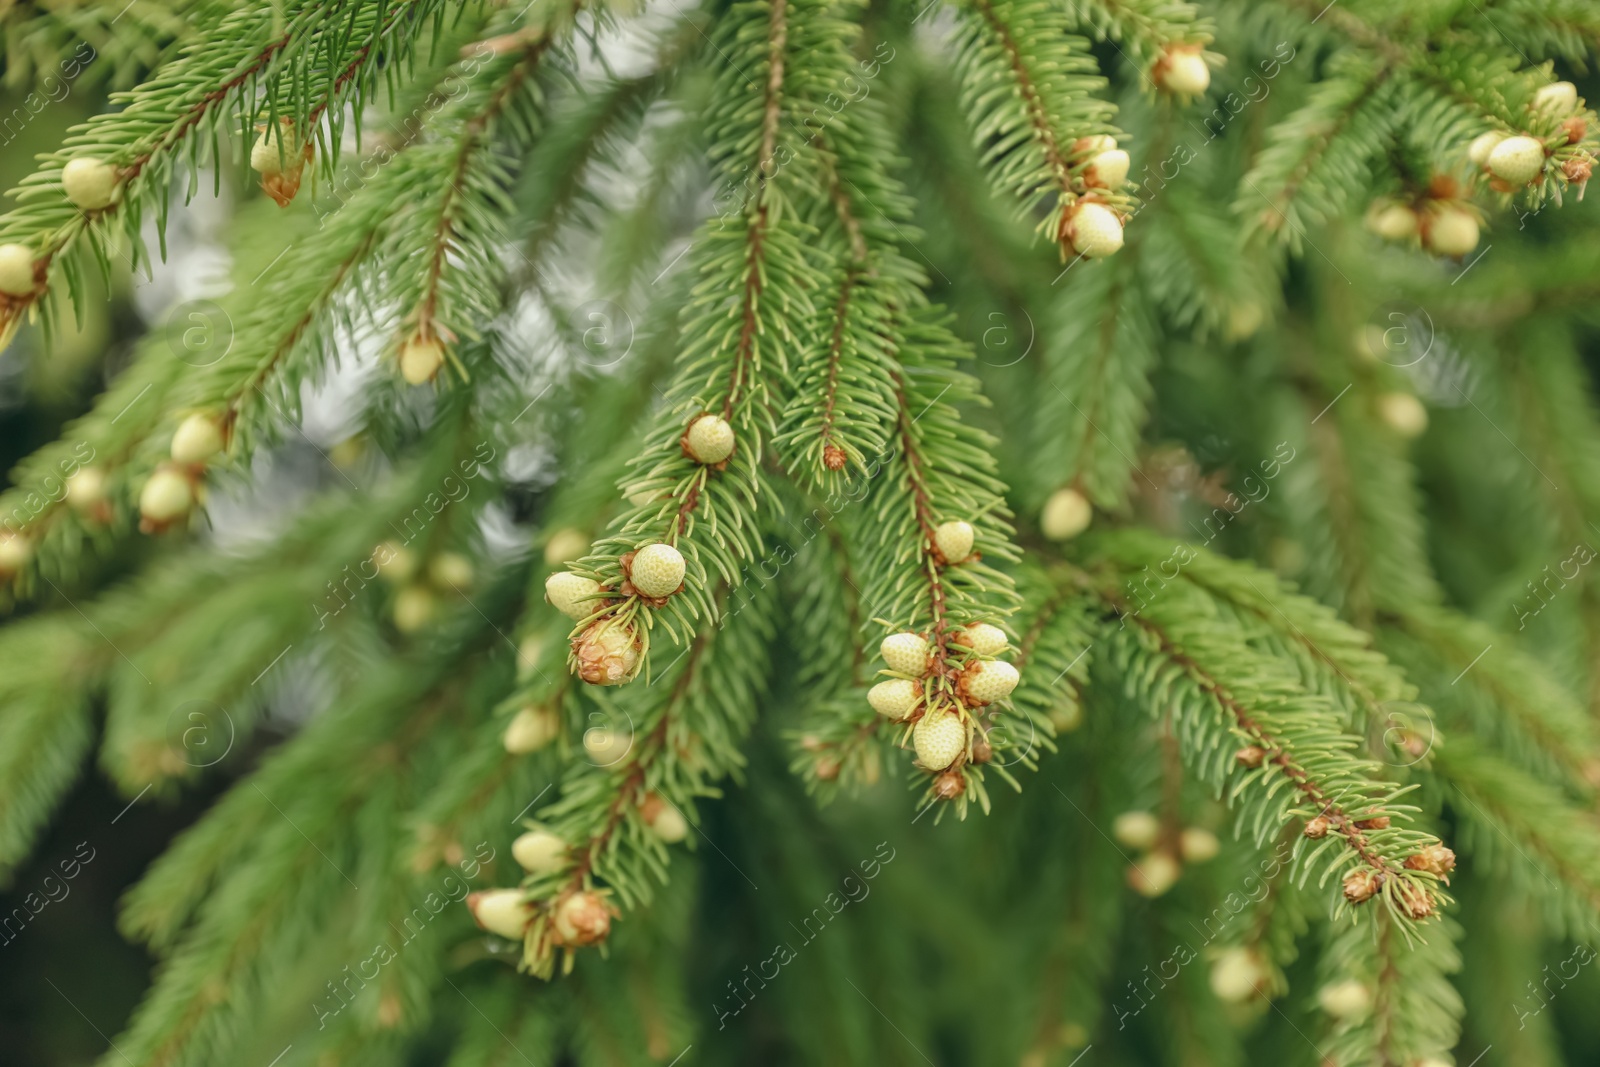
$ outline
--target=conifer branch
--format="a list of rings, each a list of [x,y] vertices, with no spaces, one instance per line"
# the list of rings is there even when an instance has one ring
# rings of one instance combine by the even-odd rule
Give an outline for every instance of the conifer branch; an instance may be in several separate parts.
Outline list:
[[[754,508],[770,490],[761,468],[764,432],[773,430],[771,386],[786,370],[785,346],[795,337],[794,324],[814,316],[811,294],[821,277],[804,248],[804,226],[786,207],[785,172],[801,183],[807,139],[799,119],[822,105],[784,77],[789,59],[829,26],[827,4],[779,1],[740,4],[714,40],[721,102],[708,124],[725,194],[734,198],[721,218],[703,223],[698,233],[697,282],[680,332],[683,348],[663,407],[623,489],[635,505],[616,522],[616,533],[596,543],[571,572],[598,585],[574,631],[573,670],[581,670],[582,649],[603,638],[637,648],[618,681],[625,681],[649,665],[652,631],[659,623],[677,643],[718,614],[709,592],[715,578],[737,587],[742,566],[757,557],[761,542]],[[630,576],[634,552],[657,543],[671,548],[683,564],[683,585],[663,597],[641,598]],[[696,453],[697,432],[716,440],[715,451]],[[746,84],[758,76],[759,93],[751,99]]]
[[[1547,677],[1545,666],[1514,647],[1493,629],[1445,609],[1418,605],[1397,615],[1384,637],[1403,653],[1414,675],[1431,680],[1441,713],[1451,716],[1445,720],[1446,733],[1453,733],[1458,723],[1497,743],[1506,759],[1541,777],[1552,776],[1577,797],[1591,795],[1600,783],[1600,748],[1593,722],[1571,695]]]
[[[1432,917],[1443,898],[1431,880],[1406,865],[1407,859],[1438,840],[1431,835],[1390,825],[1413,809],[1396,802],[1406,791],[1378,780],[1375,765],[1352,754],[1360,741],[1342,730],[1326,699],[1305,689],[1295,677],[1238,641],[1205,607],[1207,597],[1192,588],[1169,583],[1150,600],[1136,606],[1102,585],[1098,591],[1120,621],[1109,633],[1114,659],[1124,674],[1130,695],[1155,707],[1173,706],[1174,721],[1187,760],[1212,785],[1226,788],[1230,801],[1244,801],[1239,824],[1249,826],[1260,845],[1293,817],[1307,820],[1305,838],[1295,857],[1303,882],[1321,868],[1323,882],[1342,869],[1346,901],[1358,905],[1380,895],[1387,909],[1409,923]],[[1234,757],[1248,748],[1252,758]]]
[[[1317,85],[1301,109],[1273,128],[1271,141],[1242,180],[1235,209],[1249,221],[1250,231],[1275,237],[1300,252],[1307,229],[1320,225],[1365,190],[1369,177],[1368,162],[1380,154],[1391,131],[1392,94],[1389,86],[1394,69],[1356,53],[1337,64],[1332,76]]]
[[[1100,148],[1098,140],[1115,134],[1110,122],[1114,109],[1094,94],[1105,84],[1083,40],[1070,34],[1067,13],[1039,0],[974,0],[958,9],[963,18],[956,40],[963,103],[993,182],[1019,202],[1019,216],[1037,217],[1044,202],[1051,205],[1035,229],[1060,246],[1062,260],[1079,255],[1070,238],[1068,220],[1077,202],[1092,191],[1118,213],[1127,214],[1132,202],[1119,188],[1091,189],[1085,172]]]
[[[1352,1007],[1365,1000],[1368,1009],[1333,1018],[1326,1052],[1340,1062],[1372,1064],[1376,1067],[1405,1067],[1431,1056],[1442,1056],[1457,1045],[1464,1004],[1448,977],[1462,966],[1455,942],[1462,930],[1452,919],[1430,927],[1424,940],[1410,937],[1392,912],[1379,913],[1372,923],[1332,928],[1322,961],[1323,989],[1352,997]]]
[[[150,81],[126,95],[120,112],[98,116],[74,130],[65,149],[47,157],[46,166],[25,179],[14,193],[22,205],[0,217],[0,240],[23,243],[35,253],[36,290],[24,297],[6,298],[0,306],[0,342],[8,341],[26,314],[38,303],[47,322],[52,314],[47,286],[54,263],[88,235],[103,272],[110,272],[110,237],[100,237],[100,220],[120,225],[136,267],[144,253],[140,230],[143,212],[154,211],[163,241],[170,174],[185,144],[192,175],[203,157],[202,135],[219,131],[236,105],[245,105],[243,126],[248,135],[251,118],[264,110],[274,122],[285,106],[304,105],[309,117],[301,132],[311,129],[331,102],[344,103],[378,56],[404,64],[411,42],[401,39],[398,54],[374,53],[375,42],[392,32],[400,16],[420,20],[440,7],[439,0],[399,0],[381,21],[368,12],[355,12],[353,25],[337,9],[342,5],[296,4],[280,30],[274,11],[234,11],[188,45]],[[64,164],[75,159],[92,159],[115,169],[108,205],[80,209],[61,193]],[[76,266],[68,262],[60,272],[74,305],[82,300],[82,281]],[[332,77],[299,69],[296,64],[315,65],[319,60],[340,71]],[[349,31],[358,27],[373,35],[369,40]],[[265,92],[257,99],[253,90],[263,82]]]
[[[1585,930],[1591,934],[1600,922],[1600,834],[1589,815],[1580,813],[1561,793],[1544,781],[1505,760],[1471,736],[1459,733],[1433,757],[1433,766],[1446,788],[1449,801],[1463,822],[1462,847],[1480,865],[1508,877],[1520,892],[1539,901],[1547,921],[1554,929],[1580,936]]]
[[[1196,6],[1183,0],[1069,0],[1066,7],[1078,28],[1089,30],[1096,39],[1113,41],[1132,50],[1133,56],[1123,55],[1140,67],[1142,73],[1147,72],[1167,49],[1174,45],[1205,45],[1213,38],[1211,20],[1201,14]]]
[[[702,625],[679,660],[669,689],[652,693],[650,686],[623,690],[607,730],[620,730],[623,720],[635,724],[631,736],[596,749],[592,764],[572,766],[563,782],[560,797],[539,812],[539,822],[562,843],[559,858],[531,872],[522,887],[532,906],[521,966],[542,978],[553,975],[558,950],[563,950],[563,973],[570,972],[577,944],[562,934],[561,911],[575,898],[594,901],[611,910],[610,895],[624,908],[633,909],[651,899],[651,881],[666,881],[667,845],[686,837],[692,824],[694,798],[718,795],[712,783],[736,770],[743,763],[736,747],[752,725],[751,706],[765,682],[758,627],[723,629],[710,620]],[[771,607],[771,593],[762,591],[758,609]],[[612,754],[612,745],[626,746],[620,756]]]
[[[1149,377],[1156,361],[1156,328],[1147,311],[1136,273],[1139,247],[1129,247],[1117,259],[1074,281],[1057,305],[1044,350],[1037,447],[1048,460],[1037,465],[1038,475],[1031,496],[1041,500],[1062,486],[1078,488],[1098,507],[1115,510],[1125,505],[1135,469],[1139,440],[1152,392]]]

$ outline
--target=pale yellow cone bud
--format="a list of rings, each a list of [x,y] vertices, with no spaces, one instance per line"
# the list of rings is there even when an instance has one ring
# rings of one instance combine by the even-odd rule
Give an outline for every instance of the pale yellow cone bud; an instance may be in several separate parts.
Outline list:
[[[185,465],[203,464],[222,451],[224,444],[222,432],[215,420],[203,414],[197,413],[188,416],[178,426],[171,441],[170,452],[173,461]]]
[[[170,468],[160,468],[152,474],[141,490],[139,501],[140,511],[143,518],[155,524],[169,523],[187,514],[195,502],[194,490],[188,478],[178,471]]]
[[[898,673],[918,677],[925,675],[929,665],[930,647],[928,641],[919,634],[907,632],[885,636],[880,646],[880,651],[889,669]]]
[[[686,571],[686,561],[676,548],[663,542],[641,547],[634,555],[629,568],[629,577],[635,588],[646,597],[659,598],[670,596],[682,586]]]
[[[467,894],[467,903],[475,921],[484,930],[512,940],[522,940],[533,915],[532,906],[521,889],[494,889]]]
[[[1545,158],[1544,144],[1533,137],[1518,135],[1503,139],[1489,154],[1487,165],[1492,174],[1513,186],[1522,186],[1528,184],[1544,170]]]
[[[29,247],[14,243],[0,244],[0,292],[10,296],[28,296],[35,290],[34,263],[34,253]]]
[[[730,424],[719,415],[707,414],[699,417],[689,427],[686,438],[687,450],[696,461],[706,465],[713,465],[730,458],[735,445],[735,434]]]
[[[1063,541],[1076,537],[1088,528],[1093,518],[1093,508],[1087,497],[1076,489],[1068,487],[1057,490],[1045,503],[1040,520],[1041,531],[1048,540]]]
[[[1159,838],[1160,832],[1160,821],[1152,812],[1139,810],[1125,812],[1117,816],[1113,822],[1112,835],[1115,840],[1126,848],[1142,851],[1153,847]]]
[[[118,181],[116,169],[110,164],[92,158],[76,158],[65,164],[61,177],[61,182],[68,199],[76,206],[86,211],[101,210],[109,206],[114,198]]]
[[[399,354],[399,365],[403,379],[410,385],[420,385],[433,380],[446,360],[444,346],[437,340],[432,338],[414,337],[402,343]]]
[[[522,834],[513,842],[512,851],[514,859],[529,874],[547,874],[561,869],[567,861],[568,843],[559,836],[544,830],[533,830]]]
[[[975,541],[975,532],[971,524],[963,521],[952,521],[941,524],[934,530],[933,537],[935,546],[948,564],[958,564],[968,559],[972,554]]]
[[[545,747],[560,733],[560,721],[552,710],[544,707],[528,706],[519,710],[508,725],[503,736],[503,744],[508,752],[517,755],[527,754]]]

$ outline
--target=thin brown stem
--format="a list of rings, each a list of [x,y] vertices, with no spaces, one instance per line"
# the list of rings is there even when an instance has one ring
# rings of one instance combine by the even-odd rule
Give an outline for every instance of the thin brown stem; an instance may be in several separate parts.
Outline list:
[[[776,173],[776,140],[782,116],[782,95],[787,39],[787,0],[773,0],[769,19],[769,60],[753,216],[747,230],[745,272],[741,311],[742,323],[722,413],[724,419],[731,421],[745,391],[754,385],[753,349],[759,329],[758,308],[763,286],[766,235],[770,224],[768,205],[764,196],[767,183]]]

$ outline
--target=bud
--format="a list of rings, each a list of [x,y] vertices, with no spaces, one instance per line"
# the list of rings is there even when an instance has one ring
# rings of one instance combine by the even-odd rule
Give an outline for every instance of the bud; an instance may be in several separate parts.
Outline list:
[[[1065,541],[1073,538],[1084,532],[1090,525],[1093,515],[1093,508],[1087,497],[1076,489],[1066,487],[1057,490],[1046,502],[1041,513],[1040,523],[1041,531],[1046,538],[1055,541]]]
[[[1203,863],[1215,858],[1220,853],[1220,841],[1211,831],[1198,827],[1187,827],[1180,832],[1180,852],[1184,861],[1191,863]]]
[[[990,762],[993,756],[993,748],[990,742],[980,734],[973,738],[971,761],[975,764],[984,764]]]
[[[400,589],[396,594],[392,609],[392,615],[395,627],[403,634],[415,633],[425,627],[434,617],[437,606],[435,595],[427,587],[420,585],[409,585]]]
[[[1053,728],[1057,733],[1069,733],[1075,731],[1082,725],[1083,717],[1082,707],[1078,700],[1068,696],[1053,708],[1050,713],[1050,721]]]
[[[566,841],[557,835],[544,830],[534,830],[521,834],[512,844],[512,854],[517,863],[530,874],[549,874],[565,867],[569,847]]]
[[[1480,230],[1478,219],[1471,211],[1453,204],[1443,204],[1431,208],[1423,217],[1423,244],[1436,255],[1455,257],[1465,256],[1475,248],[1479,240]]]
[[[1152,72],[1153,79],[1157,86],[1173,94],[1183,96],[1194,96],[1204,92],[1209,85],[1209,69],[1201,53],[1201,45],[1171,45],[1157,61]]]
[[[557,572],[546,579],[545,585],[546,599],[563,614],[574,619],[583,619],[601,608],[603,601],[597,598],[601,590],[599,584],[591,579],[568,572]]]
[[[1004,631],[997,627],[987,623],[978,622],[969,624],[954,634],[951,640],[957,646],[969,649],[974,653],[985,656],[993,656],[1005,651],[1008,646],[1008,638]]]
[[[78,512],[87,514],[92,513],[97,514],[105,509],[101,506],[105,503],[105,476],[103,471],[94,467],[82,467],[66,480],[66,498],[69,505]]]
[[[640,813],[642,818],[663,841],[670,844],[683,841],[688,835],[689,825],[682,811],[655,793],[647,795],[640,805]]]
[[[975,530],[969,523],[962,521],[952,521],[941,524],[933,531],[933,545],[940,562],[950,565],[961,563],[968,559],[972,554],[975,541]]]
[[[969,707],[980,707],[989,705],[1005,699],[1013,692],[1020,680],[1020,674],[1012,664],[997,660],[980,660],[969,664],[962,672],[957,687],[959,695]]]
[[[1310,839],[1320,839],[1326,836],[1331,827],[1331,821],[1325,816],[1319,815],[1307,821],[1304,830],[1304,836]]]
[[[302,144],[291,119],[281,117],[276,130],[265,126],[257,127],[261,135],[252,147],[250,155],[250,164],[262,177],[261,186],[263,191],[281,207],[286,207],[294,198],[301,184],[305,165],[312,159],[313,149],[310,143]]]
[[[175,431],[171,441],[170,452],[173,462],[185,465],[203,464],[223,449],[224,443],[222,433],[217,423],[207,415],[196,413],[185,418]]]
[[[588,551],[590,539],[578,529],[565,528],[555,531],[547,542],[544,549],[544,559],[547,564],[553,566],[561,565],[580,558]]]
[[[1128,152],[1114,148],[1096,154],[1085,169],[1083,173],[1085,184],[1091,187],[1113,190],[1119,190],[1125,185],[1130,166],[1130,160]]]
[[[1226,340],[1233,341],[1241,341],[1254,335],[1266,321],[1266,309],[1259,303],[1252,300],[1229,304],[1223,332]]]
[[[1578,99],[1576,86],[1571,81],[1559,81],[1542,86],[1535,94],[1532,101],[1532,109],[1558,115],[1567,115],[1576,108]]]
[[[117,171],[111,164],[92,158],[76,158],[66,163],[61,175],[61,182],[67,198],[77,207],[86,211],[103,210],[111,204],[114,198],[118,181]]]
[[[929,710],[917,723],[912,735],[917,758],[923,767],[931,771],[943,770],[959,759],[966,751],[968,738],[967,724],[958,715],[935,708]]]
[[[1123,812],[1114,819],[1112,827],[1112,835],[1115,840],[1127,848],[1141,851],[1152,848],[1159,839],[1161,828],[1159,819],[1151,812],[1139,810]]]
[[[964,794],[966,787],[965,775],[959,770],[950,770],[937,775],[933,784],[933,792],[938,799],[949,801],[956,799]]]
[[[1397,884],[1396,897],[1402,911],[1410,918],[1417,921],[1425,920],[1435,913],[1436,907],[1433,897],[1425,887],[1409,881],[1402,881]]]
[[[1353,979],[1348,979],[1324,985],[1317,993],[1318,1003],[1322,1010],[1335,1018],[1343,1020],[1355,1020],[1365,1017],[1372,1007],[1373,999],[1372,993],[1364,983]]]
[[[272,129],[266,126],[258,127],[259,136],[253,145],[250,154],[250,167],[265,177],[277,176],[289,169],[303,164],[303,150],[291,119],[280,118],[278,128]]]
[[[590,891],[574,891],[559,900],[553,909],[552,924],[558,943],[568,947],[592,944],[606,938],[610,927],[611,913],[604,900],[597,893]]]
[[[848,457],[844,449],[836,445],[826,445],[823,451],[823,464],[827,470],[835,472],[843,469],[847,465]]]
[[[704,414],[695,419],[690,425],[684,436],[681,448],[688,457],[704,465],[715,465],[726,461],[731,455],[735,446],[735,437],[733,429],[727,421],[718,415]]]
[[[609,620],[603,620],[590,624],[571,644],[577,663],[577,673],[584,682],[596,685],[618,685],[632,680],[640,665],[640,641],[630,624]]]
[[[1495,176],[1515,187],[1527,185],[1542,173],[1545,163],[1545,151],[1543,143],[1537,139],[1526,135],[1517,135],[1505,139],[1498,143],[1490,153],[1487,160],[1488,170]]]
[[[1446,846],[1437,843],[1424,847],[1404,861],[1404,866],[1408,869],[1425,872],[1441,877],[1448,875],[1455,868],[1456,858],[1454,852]]]
[[[1259,768],[1265,761],[1267,754],[1263,747],[1255,745],[1249,745],[1238,750],[1235,754],[1235,761],[1241,766],[1252,769]]]
[[[831,781],[837,779],[841,769],[840,761],[832,756],[818,756],[814,763],[813,771],[817,779],[821,781]]]
[[[1373,817],[1354,822],[1357,829],[1366,830],[1388,829],[1391,824],[1391,820],[1389,816],[1383,815]]]
[[[1497,131],[1491,131],[1480,135],[1471,142],[1468,149],[1469,160],[1474,164],[1480,167],[1486,167],[1490,155],[1495,148],[1505,139],[1506,135]]]
[[[7,530],[0,530],[0,580],[9,579],[21,571],[31,559],[33,554],[32,544],[25,534]]]
[[[1209,986],[1217,998],[1225,1003],[1242,1003],[1266,992],[1268,974],[1259,953],[1249,947],[1233,946],[1221,950],[1214,960],[1209,976]]]
[[[1061,238],[1076,254],[1092,259],[1104,258],[1120,250],[1124,242],[1123,223],[1109,207],[1094,200],[1082,200],[1061,221]]]
[[[509,753],[516,755],[526,754],[539,750],[548,744],[559,734],[560,722],[555,712],[548,708],[529,705],[519,710],[508,725],[503,737],[503,745]]]
[[[664,598],[673,595],[683,586],[686,569],[686,563],[680,551],[664,542],[647,545],[633,553],[626,569],[634,588],[643,596],[654,599]]]
[[[170,467],[161,467],[156,470],[147,481],[140,493],[139,503],[142,519],[152,530],[165,527],[188,513],[195,502],[194,488],[185,475]]]
[[[602,767],[610,767],[620,762],[630,751],[633,737],[629,731],[613,729],[608,726],[595,726],[585,731],[582,741],[586,753],[593,764]]]
[[[1380,416],[1383,422],[1402,438],[1411,439],[1419,436],[1427,429],[1428,417],[1426,407],[1410,392],[1392,392],[1380,395],[1377,401]]]
[[[1380,889],[1383,883],[1383,875],[1369,867],[1358,867],[1347,872],[1343,878],[1343,893],[1346,900],[1353,904],[1361,904],[1372,898]]]
[[[450,552],[441,552],[430,561],[428,571],[430,580],[440,588],[459,590],[471,585],[475,576],[474,568],[470,559],[458,553]]]
[[[466,898],[469,909],[478,925],[485,930],[511,940],[521,940],[532,917],[532,908],[521,889],[495,889],[470,893]]]
[[[1365,225],[1370,232],[1388,241],[1402,241],[1416,234],[1419,227],[1419,219],[1413,208],[1408,205],[1388,200],[1381,200],[1374,203],[1365,216]]]
[[[397,357],[403,379],[410,385],[419,385],[433,380],[445,361],[445,349],[438,340],[431,337],[413,336],[402,343]]]
[[[34,270],[34,253],[29,247],[14,243],[0,244],[0,293],[10,296],[21,297],[32,295],[37,285]]]
[[[868,692],[868,700],[875,711],[893,720],[902,720],[908,717],[922,699],[922,687],[916,683],[905,679],[890,679],[874,685]]]
[[[391,540],[382,542],[374,548],[371,558],[380,576],[386,580],[398,584],[402,584],[410,580],[418,571],[418,561],[411,549],[398,541]]]
[[[919,634],[910,632],[904,632],[886,636],[880,644],[880,653],[891,671],[920,678],[927,673],[929,666],[930,647],[928,641]]]
[[[1127,880],[1130,887],[1136,892],[1148,898],[1159,897],[1171,889],[1181,875],[1181,866],[1178,860],[1168,852],[1156,851],[1148,854],[1127,870]]]

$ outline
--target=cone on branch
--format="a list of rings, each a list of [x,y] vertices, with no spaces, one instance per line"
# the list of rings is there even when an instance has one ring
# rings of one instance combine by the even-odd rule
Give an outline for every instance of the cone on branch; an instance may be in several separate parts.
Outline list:
[[[85,211],[100,211],[109,207],[115,200],[118,190],[119,176],[116,167],[104,161],[88,157],[79,157],[68,161],[61,172],[61,185],[69,201],[75,206]]]
[[[1371,899],[1381,888],[1384,882],[1384,875],[1370,867],[1362,866],[1348,871],[1342,878],[1343,897],[1352,904],[1361,904]]]
[[[511,940],[521,940],[533,919],[533,906],[521,889],[507,889],[482,890],[467,895],[467,904],[475,922],[486,931]]]
[[[619,685],[632,680],[641,665],[640,638],[631,624],[608,619],[602,619],[589,625],[571,642],[578,676],[587,683],[602,686]]]
[[[552,926],[557,944],[568,947],[591,945],[604,940],[609,933],[614,910],[599,893],[584,890],[570,892],[558,899],[551,910]]]
[[[297,195],[302,182],[304,169],[313,159],[313,144],[309,141],[302,143],[292,120],[285,116],[274,128],[264,124],[257,126],[258,137],[250,151],[250,165],[261,177],[261,189],[281,207],[287,207]]]
[[[15,243],[0,244],[0,294],[12,297],[31,297],[38,287],[34,253],[28,246]]]

